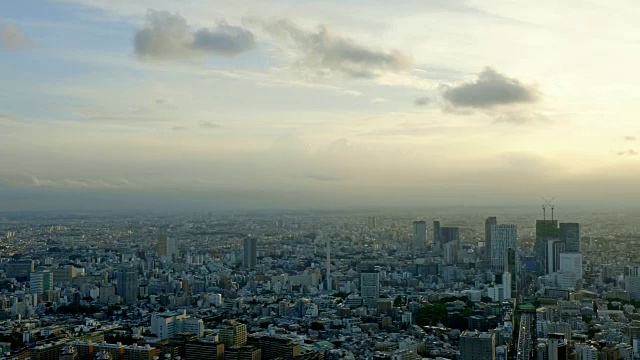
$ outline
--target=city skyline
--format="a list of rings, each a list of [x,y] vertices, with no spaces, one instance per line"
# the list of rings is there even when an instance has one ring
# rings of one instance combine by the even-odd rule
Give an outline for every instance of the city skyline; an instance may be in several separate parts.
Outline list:
[[[385,1],[307,2],[246,0],[213,6],[208,2],[67,0],[63,1],[8,1],[0,18],[0,65],[13,70],[0,73],[0,81],[9,85],[0,90],[0,159],[0,210],[35,210],[197,208],[327,208],[391,206],[494,205],[519,206],[537,203],[540,196],[561,194],[566,206],[635,208],[636,183],[639,179],[635,92],[638,75],[628,69],[640,56],[640,49],[632,26],[638,11],[631,3],[536,2],[409,1],[402,6],[390,6]]]

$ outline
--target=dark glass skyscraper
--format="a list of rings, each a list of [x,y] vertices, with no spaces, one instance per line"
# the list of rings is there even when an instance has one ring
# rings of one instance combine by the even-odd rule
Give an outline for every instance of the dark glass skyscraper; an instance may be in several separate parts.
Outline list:
[[[487,261],[491,261],[491,226],[493,225],[497,225],[497,218],[495,217],[488,217],[485,221],[485,260]]]
[[[560,236],[560,240],[564,243],[565,247],[565,252],[574,253],[581,252],[581,246],[580,227],[578,223],[561,223],[559,228]]]

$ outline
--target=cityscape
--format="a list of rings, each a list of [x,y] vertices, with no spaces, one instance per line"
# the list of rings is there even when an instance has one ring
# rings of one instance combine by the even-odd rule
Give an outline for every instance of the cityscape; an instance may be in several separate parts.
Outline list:
[[[0,0],[0,360],[640,360],[640,72],[640,4],[632,0],[231,0]]]
[[[549,202],[530,221],[524,211],[517,215],[487,216],[465,212],[436,219],[408,210],[393,215],[387,212],[308,211],[304,212],[151,214],[5,213],[0,223],[2,268],[1,303],[3,359],[22,359],[288,359],[634,359],[639,356],[640,320],[640,276],[635,223],[621,216],[586,214],[573,217],[583,222],[563,222],[565,214]]]

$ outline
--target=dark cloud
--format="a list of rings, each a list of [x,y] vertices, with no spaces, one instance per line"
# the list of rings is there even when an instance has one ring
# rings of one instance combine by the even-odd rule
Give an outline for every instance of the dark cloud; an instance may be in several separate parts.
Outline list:
[[[0,26],[0,48],[11,50],[22,50],[27,49],[33,46],[33,41],[18,29],[16,25],[9,23],[7,23]]]
[[[261,22],[264,30],[271,35],[280,40],[287,42],[296,53],[295,65],[322,75],[338,74],[352,78],[375,78],[386,72],[403,72],[412,70],[412,58],[397,50],[383,51],[374,49],[358,44],[353,40],[334,33],[327,27],[321,24],[316,32],[303,29],[287,19],[281,19],[274,21]]]
[[[192,31],[185,18],[177,14],[172,14],[166,11],[158,11],[148,10],[144,27],[136,31],[134,37],[134,52],[140,59],[156,59],[187,60],[196,59],[206,55],[215,55],[229,57],[254,49],[256,45],[254,34],[245,28],[234,26],[221,22],[212,28],[202,28]]]
[[[522,125],[544,123],[551,123],[551,121],[548,117],[544,115],[539,113],[515,112],[508,112],[500,115],[495,118],[494,123],[504,123],[516,125]]]
[[[211,129],[220,128],[220,125],[213,123],[209,121],[203,121],[199,123],[199,127]]]
[[[443,98],[454,107],[465,107],[486,109],[501,105],[506,105],[526,103],[534,103],[540,100],[540,95],[536,88],[521,83],[518,79],[510,78],[497,72],[491,68],[485,68],[478,76],[477,80],[456,86],[445,86],[443,92]]]
[[[622,138],[626,141],[636,141],[637,139],[637,137],[635,136],[625,136]]]
[[[635,156],[639,154],[636,150],[630,149],[629,150],[623,151],[621,151],[617,152],[617,155],[622,156]]]
[[[427,97],[422,97],[415,99],[414,104],[414,105],[419,106],[423,106],[427,105],[431,103],[431,99]]]

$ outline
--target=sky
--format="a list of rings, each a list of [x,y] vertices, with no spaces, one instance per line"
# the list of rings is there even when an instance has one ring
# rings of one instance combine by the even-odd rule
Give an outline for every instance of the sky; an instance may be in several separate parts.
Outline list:
[[[0,108],[0,210],[341,208],[348,207],[517,205],[539,207],[542,197],[556,197],[558,206],[605,206],[638,207],[640,172],[640,127],[637,120],[640,94],[640,32],[637,24],[640,8],[630,1],[564,1],[362,0],[239,0],[233,1],[175,0],[5,0],[0,13]]]

